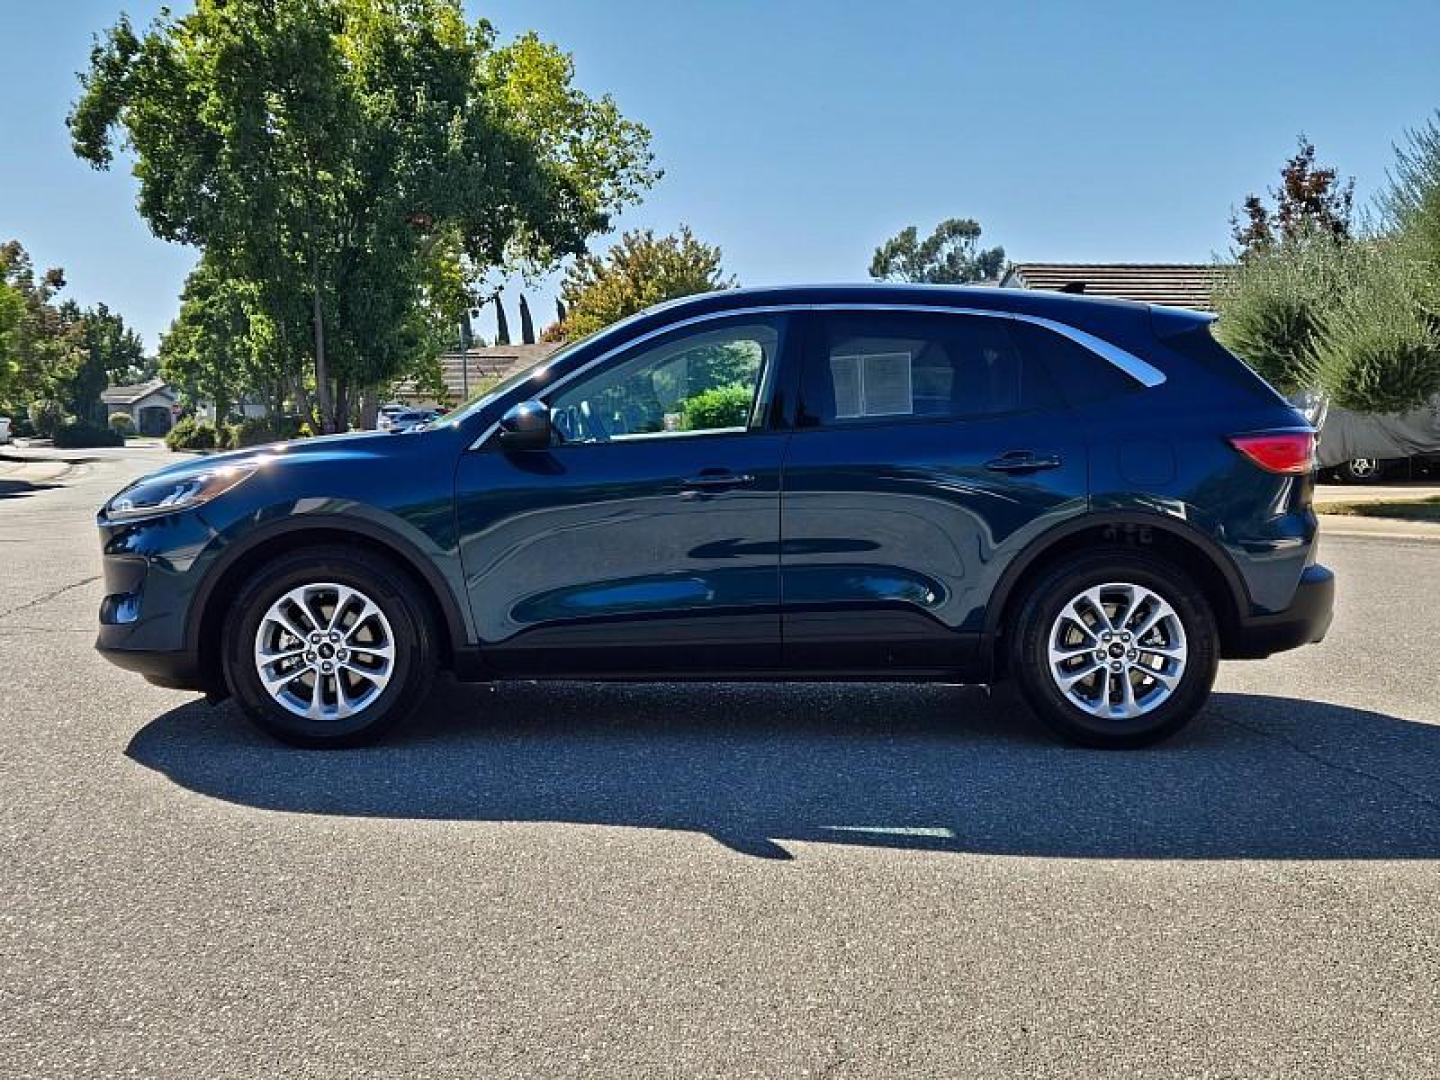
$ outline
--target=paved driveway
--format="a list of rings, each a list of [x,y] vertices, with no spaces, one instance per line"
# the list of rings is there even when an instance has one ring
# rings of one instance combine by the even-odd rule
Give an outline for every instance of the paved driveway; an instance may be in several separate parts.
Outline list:
[[[1323,554],[1340,571],[1340,619],[1325,645],[1259,664],[1228,664],[1205,722],[1167,747],[1121,755],[1061,749],[1041,738],[1008,695],[937,687],[444,687],[404,738],[374,750],[317,755],[282,748],[251,733],[230,707],[213,709],[106,667],[90,650],[99,587],[90,513],[106,493],[162,455],[112,451],[44,480],[0,478],[0,1075],[247,1076],[947,1075],[1434,1076],[1440,1073],[1440,629],[1440,544],[1333,539]]]

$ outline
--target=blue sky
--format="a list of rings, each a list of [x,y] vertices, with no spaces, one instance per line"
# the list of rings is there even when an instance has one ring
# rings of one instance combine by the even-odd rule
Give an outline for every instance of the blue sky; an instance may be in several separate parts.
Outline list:
[[[575,53],[579,82],[592,93],[611,92],[626,113],[649,124],[666,178],[617,224],[670,230],[683,221],[724,250],[726,266],[746,284],[864,279],[873,246],[905,224],[928,225],[947,216],[975,216],[1013,260],[1202,261],[1227,248],[1230,207],[1270,182],[1302,129],[1317,143],[1322,159],[1357,177],[1362,201],[1381,184],[1394,141],[1440,106],[1440,4],[1433,2],[1147,3],[969,3],[909,0],[693,3],[614,0],[507,0],[466,6],[491,18],[504,38],[531,28]],[[65,266],[72,295],[83,303],[105,300],[141,330],[152,350],[176,310],[178,289],[195,253],[153,239],[134,211],[135,184],[124,168],[96,174],[71,155],[63,121],[94,32],[110,24],[122,8],[143,23],[161,6],[151,0],[0,0],[0,44],[7,70],[7,93],[0,98],[0,237],[18,237],[41,264]],[[537,313],[550,313],[549,288],[531,290]]]

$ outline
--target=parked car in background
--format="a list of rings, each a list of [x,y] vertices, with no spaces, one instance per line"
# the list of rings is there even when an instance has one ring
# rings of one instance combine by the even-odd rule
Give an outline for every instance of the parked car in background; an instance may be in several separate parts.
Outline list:
[[[410,438],[364,433],[239,452],[167,468],[121,490],[99,513],[105,581],[98,647],[108,659],[159,684],[234,696],[251,719],[276,737],[306,746],[344,746],[375,739],[422,702],[437,666],[469,679],[818,679],[1016,683],[1037,715],[1065,739],[1106,748],[1142,745],[1172,734],[1202,708],[1221,658],[1255,658],[1320,640],[1330,624],[1334,577],[1316,561],[1313,428],[1265,383],[1212,339],[1208,317],[1193,312],[1038,292],[880,285],[727,290],[660,305],[564,349]]]
[[[377,430],[395,433],[407,431],[438,419],[441,414],[437,410],[423,409],[406,409],[390,413],[381,412],[377,424]]]
[[[11,440],[11,418],[0,415],[0,445],[8,444]]]
[[[1334,407],[1322,408],[1320,417],[1313,421],[1321,434],[1318,450],[1322,479],[1343,483],[1367,484],[1395,480],[1419,480],[1440,476],[1440,395],[1423,406],[1404,413],[1386,414],[1360,413]]]
[[[1358,484],[1382,483],[1386,481],[1440,478],[1440,454],[1419,454],[1400,458],[1354,458],[1332,467],[1321,470],[1321,479],[1339,483]]]

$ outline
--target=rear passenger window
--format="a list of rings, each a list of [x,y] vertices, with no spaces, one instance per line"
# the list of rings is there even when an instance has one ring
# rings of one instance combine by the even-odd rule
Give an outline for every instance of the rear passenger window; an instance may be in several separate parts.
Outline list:
[[[1010,327],[1017,345],[1031,361],[1044,366],[1053,381],[1070,405],[1081,405],[1111,398],[1141,389],[1140,384],[1103,357],[1055,331],[1016,319]]]
[[[1028,361],[1009,333],[1009,319],[949,314],[881,312],[831,315],[820,319],[819,343],[807,360],[800,415],[800,426],[810,426],[912,419],[976,418],[1054,407],[1060,400],[1042,365]]]

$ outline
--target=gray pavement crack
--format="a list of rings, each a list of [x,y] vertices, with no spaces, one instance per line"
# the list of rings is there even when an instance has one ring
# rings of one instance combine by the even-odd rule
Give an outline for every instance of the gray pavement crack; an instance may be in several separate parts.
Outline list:
[[[82,587],[98,580],[101,576],[96,574],[57,588],[14,607],[0,612],[0,618],[6,618],[18,613],[41,605],[73,589]]]
[[[1232,725],[1262,738],[1281,744],[1297,754],[1326,769],[1369,781],[1383,787],[1391,789],[1420,803],[1432,811],[1440,811],[1440,800],[1398,782],[1389,777],[1327,758],[1284,736],[1224,715],[1217,717],[1220,722]]]

